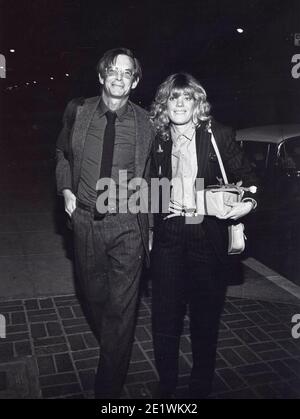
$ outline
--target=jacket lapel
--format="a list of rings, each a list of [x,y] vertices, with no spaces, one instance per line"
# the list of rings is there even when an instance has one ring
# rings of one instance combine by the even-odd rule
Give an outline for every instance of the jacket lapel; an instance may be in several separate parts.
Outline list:
[[[135,105],[131,102],[130,102],[134,112],[136,127],[135,155],[135,177],[139,178],[143,178],[146,162],[148,157],[150,153],[152,142],[152,132],[150,122],[148,116],[143,112]]]
[[[205,174],[207,169],[209,155],[210,145],[210,134],[205,128],[202,123],[202,125],[197,129],[196,134],[196,148],[197,156],[198,168],[198,172],[197,177],[200,178],[205,178]]]
[[[97,109],[98,105],[100,101],[100,96],[90,101],[86,101],[83,106],[78,107],[75,121],[73,134],[72,139],[72,144],[74,163],[74,182],[76,191],[79,180],[82,160],[85,141],[90,123]]]

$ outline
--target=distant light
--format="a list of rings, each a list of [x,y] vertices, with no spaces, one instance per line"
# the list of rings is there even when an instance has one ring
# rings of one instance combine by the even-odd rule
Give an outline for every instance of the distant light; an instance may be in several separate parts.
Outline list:
[[[237,28],[237,32],[239,33],[243,33],[245,31],[241,28]]]
[[[37,81],[33,81],[34,84],[37,84]]]
[[[70,76],[69,73],[66,73],[65,76],[68,77]]]
[[[4,69],[5,67],[4,66],[0,66],[0,69]]]
[[[11,54],[12,53],[15,53],[15,49],[10,49]]]
[[[50,77],[51,80],[54,80],[54,77]]]
[[[27,87],[30,83],[28,82],[26,82]]]

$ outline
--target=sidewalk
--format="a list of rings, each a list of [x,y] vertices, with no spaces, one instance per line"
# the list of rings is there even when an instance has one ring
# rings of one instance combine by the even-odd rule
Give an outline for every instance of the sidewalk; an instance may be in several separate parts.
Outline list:
[[[7,338],[0,340],[0,398],[92,398],[94,372],[98,358],[98,350],[97,343],[84,318],[77,298],[73,295],[18,300],[1,301],[0,312],[5,315],[7,322]],[[291,337],[291,316],[299,311],[299,305],[242,298],[228,297],[222,319],[218,348],[217,368],[212,398],[222,399],[233,398],[300,398],[300,341]],[[157,377],[154,366],[150,322],[150,296],[142,300],[140,307],[133,352],[123,398],[156,398]],[[185,332],[182,338],[180,356],[180,372],[178,398],[187,398],[187,385],[191,361],[191,351],[188,333],[188,322],[186,322]]]

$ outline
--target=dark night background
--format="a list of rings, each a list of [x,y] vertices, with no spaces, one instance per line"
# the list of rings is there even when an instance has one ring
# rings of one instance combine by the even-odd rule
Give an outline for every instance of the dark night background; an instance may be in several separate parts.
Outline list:
[[[7,1],[1,0],[1,36],[0,51],[7,58],[7,78],[0,80],[1,93],[4,103],[2,114],[10,111],[11,107],[23,115],[34,112],[37,118],[41,114],[57,118],[70,98],[77,96],[90,96],[98,94],[98,86],[95,66],[98,59],[105,50],[118,46],[125,46],[133,49],[142,62],[144,77],[133,98],[147,108],[150,104],[159,83],[169,74],[181,70],[190,72],[200,79],[207,91],[216,118],[237,128],[268,123],[298,122],[300,79],[293,79],[291,73],[291,57],[300,51],[300,47],[294,46],[294,32],[300,32],[300,3],[296,0],[209,0],[172,0],[156,1],[140,0],[116,1],[75,0],[71,1],[45,0]],[[236,28],[244,28],[244,33],[238,34]],[[8,52],[13,47],[16,53]]]

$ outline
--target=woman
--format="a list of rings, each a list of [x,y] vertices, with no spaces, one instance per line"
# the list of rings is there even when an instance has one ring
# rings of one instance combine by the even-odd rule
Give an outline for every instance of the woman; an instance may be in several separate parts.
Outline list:
[[[159,86],[151,109],[151,118],[156,134],[152,163],[152,177],[166,178],[173,181],[167,208],[155,216],[154,229],[154,242],[152,254],[153,297],[153,334],[155,358],[160,380],[160,397],[169,398],[174,396],[177,384],[179,348],[183,322],[187,307],[189,308],[190,328],[193,362],[189,387],[191,398],[205,398],[211,393],[215,362],[219,324],[226,293],[226,280],[224,273],[229,265],[227,229],[229,220],[236,220],[246,215],[257,205],[251,197],[232,206],[222,220],[215,217],[202,217],[200,221],[196,216],[196,196],[195,187],[196,179],[204,178],[204,185],[216,184],[216,178],[221,176],[219,165],[211,141],[211,129],[216,140],[230,182],[243,181],[245,185],[254,183],[250,166],[235,142],[232,130],[221,125],[212,119],[205,90],[195,78],[185,73],[178,73],[170,76]]]

